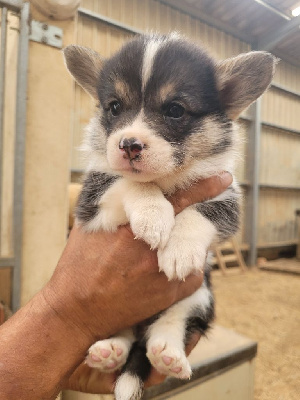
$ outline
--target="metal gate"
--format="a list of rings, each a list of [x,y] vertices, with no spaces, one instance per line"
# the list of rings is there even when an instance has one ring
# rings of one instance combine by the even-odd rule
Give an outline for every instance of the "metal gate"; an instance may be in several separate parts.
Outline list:
[[[29,24],[29,3],[24,3],[20,0],[0,0],[1,31],[0,46],[0,270],[5,268],[11,270],[11,302],[12,308],[15,312],[20,305],[20,288],[22,248],[24,169],[26,122],[27,78],[28,62]],[[11,65],[14,51],[15,53],[15,68]],[[10,41],[13,29],[15,41]],[[10,86],[12,81],[16,81],[14,87]],[[6,161],[8,156],[10,160],[10,164]],[[8,102],[8,93],[11,97]],[[12,92],[14,97],[11,102]]]

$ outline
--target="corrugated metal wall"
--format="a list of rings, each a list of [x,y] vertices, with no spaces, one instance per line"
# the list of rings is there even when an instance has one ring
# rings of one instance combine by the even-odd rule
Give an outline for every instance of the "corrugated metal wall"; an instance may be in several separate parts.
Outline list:
[[[263,97],[260,172],[260,183],[263,185],[260,192],[259,227],[258,241],[259,245],[270,245],[279,243],[294,242],[296,238],[295,219],[294,210],[300,207],[300,164],[299,160],[300,148],[300,98],[274,87]],[[127,25],[137,30],[167,32],[175,30],[185,34],[193,40],[206,45],[217,58],[225,58],[251,50],[249,45],[192,17],[179,12],[155,0],[116,0],[112,1],[82,0],[81,7],[92,11]],[[118,49],[127,38],[133,34],[79,14],[77,40],[78,44],[90,47],[101,53],[105,57],[109,56]],[[76,85],[75,94],[74,119],[74,142],[72,154],[72,167],[75,171],[83,168],[78,148],[82,140],[83,130],[92,113],[94,106],[90,98]],[[278,85],[293,91],[300,92],[300,69],[281,61],[278,66],[274,82]],[[246,161],[241,161],[237,169],[237,177],[245,186],[245,196],[247,198]],[[239,121],[243,130],[247,134],[250,115],[248,110]],[[244,227],[240,234],[240,241],[245,242]],[[245,156],[247,149],[247,141],[243,146]],[[275,188],[279,185],[291,189]],[[275,128],[271,125],[278,125],[281,129]]]
[[[262,246],[266,244],[273,245],[296,243],[296,225],[295,210],[300,208],[300,96],[280,90],[281,86],[293,92],[300,93],[300,69],[281,61],[278,65],[274,81],[279,87],[274,86],[263,96],[262,111],[262,126],[260,168],[260,182],[261,186],[259,208],[258,243]]]

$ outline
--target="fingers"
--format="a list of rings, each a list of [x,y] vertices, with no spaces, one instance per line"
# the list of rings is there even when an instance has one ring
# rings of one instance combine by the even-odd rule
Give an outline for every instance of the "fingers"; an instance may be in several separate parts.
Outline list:
[[[191,353],[194,348],[198,343],[201,337],[201,334],[198,332],[196,332],[192,334],[188,343],[186,346],[186,350],[185,348],[186,354],[187,356]]]
[[[174,208],[176,214],[180,213],[183,209],[193,204],[201,202],[211,198],[215,197],[220,194],[229,187],[232,182],[232,175],[227,172],[223,172],[222,174],[205,179],[198,182],[194,184],[188,189],[183,190],[183,189],[177,191],[171,196],[167,198],[172,204]]]
[[[157,385],[161,384],[166,378],[166,375],[160,374],[156,369],[152,367],[150,375],[146,381],[145,382],[144,387],[146,388]]]
[[[77,368],[65,383],[63,389],[68,390],[79,391],[84,393],[97,394],[109,394],[113,393],[114,385],[117,378],[117,373],[103,373],[98,370],[99,369],[91,368],[86,364],[82,362]]]

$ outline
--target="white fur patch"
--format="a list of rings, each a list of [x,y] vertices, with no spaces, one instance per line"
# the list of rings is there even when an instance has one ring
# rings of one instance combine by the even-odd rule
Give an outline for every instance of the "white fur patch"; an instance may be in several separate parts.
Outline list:
[[[188,378],[191,373],[191,368],[185,355],[184,342],[185,336],[186,320],[190,315],[189,311],[195,307],[201,308],[204,315],[211,302],[211,293],[204,282],[201,287],[192,295],[180,301],[172,306],[163,313],[158,320],[149,326],[146,334],[147,338],[147,355],[152,364],[162,373],[168,375],[184,379]],[[166,356],[170,363],[166,364],[164,360]]]
[[[121,374],[116,383],[115,390],[115,396],[116,400],[133,400],[140,399],[142,394],[143,388],[143,383],[138,376],[130,374],[131,373],[126,372],[126,373]]]
[[[88,231],[95,231],[99,230],[114,231],[120,226],[129,222],[135,237],[143,240],[150,245],[152,249],[166,245],[175,222],[173,206],[164,196],[159,188],[153,183],[144,183],[136,182],[120,178],[103,194],[99,203],[99,211],[93,219],[85,224],[84,228]]]
[[[122,199],[127,190],[128,184],[131,185],[126,180],[120,179],[113,184],[103,195],[99,203],[100,210],[92,220],[85,224],[84,228],[88,231],[95,231],[102,230],[109,231],[113,232],[121,225],[128,223],[128,219],[124,210]]]
[[[149,341],[159,337],[164,337],[168,342],[172,342],[180,348],[184,347],[185,328],[186,320],[189,316],[189,312],[192,308],[197,307],[201,308],[204,314],[211,303],[211,293],[204,281],[202,285],[198,290],[188,297],[176,303],[166,310],[164,312],[148,329],[146,335]]]
[[[154,183],[141,183],[129,182],[127,190],[123,196],[123,203],[126,214],[130,222],[131,228],[136,238],[143,239],[153,250],[159,246],[165,246],[168,240],[175,221],[174,218],[174,210],[170,202],[166,200],[161,191]]]
[[[154,35],[148,43],[147,43],[144,55],[142,71],[142,88],[144,89],[151,75],[152,71],[153,63],[157,52],[162,43],[162,39],[160,38],[156,38]]]
[[[107,140],[105,131],[103,127],[100,122],[101,117],[102,113],[100,109],[97,109],[96,115],[90,120],[88,124],[85,128],[85,134],[83,143],[80,148],[80,150],[82,153],[82,158],[86,165],[86,171],[99,171],[103,172],[112,173],[112,171],[108,164],[106,156],[106,152]]]
[[[158,261],[160,270],[166,274],[169,280],[176,279],[180,279],[184,280],[189,274],[203,269],[207,254],[208,248],[216,235],[217,231],[214,225],[207,219],[203,216],[192,206],[187,208],[175,217],[175,225],[172,231],[167,245],[163,248],[159,248],[158,253]]]
[[[162,44],[168,41],[180,40],[182,37],[178,32],[174,31],[167,37],[169,38],[164,38],[153,35],[149,41],[147,42],[145,51],[144,55],[142,71],[142,88],[144,89],[151,75],[153,67],[154,60],[157,53],[159,49]]]

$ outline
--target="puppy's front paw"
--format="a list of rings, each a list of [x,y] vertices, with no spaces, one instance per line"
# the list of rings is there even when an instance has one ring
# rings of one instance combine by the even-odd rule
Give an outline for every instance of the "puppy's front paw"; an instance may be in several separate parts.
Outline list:
[[[130,348],[129,341],[120,337],[118,338],[113,338],[99,341],[90,347],[88,354],[86,358],[86,362],[90,367],[100,369],[101,371],[109,373],[119,369],[124,365],[127,359]]]
[[[184,280],[187,276],[193,272],[200,271],[203,269],[207,254],[207,248],[202,244],[200,239],[187,240],[176,235],[177,236],[171,236],[167,244],[164,248],[159,248],[158,253],[158,262],[160,270],[165,273],[169,280],[177,279]]]
[[[164,201],[159,204],[151,204],[147,207],[136,208],[131,214],[130,221],[131,228],[136,238],[143,240],[150,245],[151,249],[159,248],[159,246],[163,248],[166,245],[175,222],[173,206],[168,201]]]

